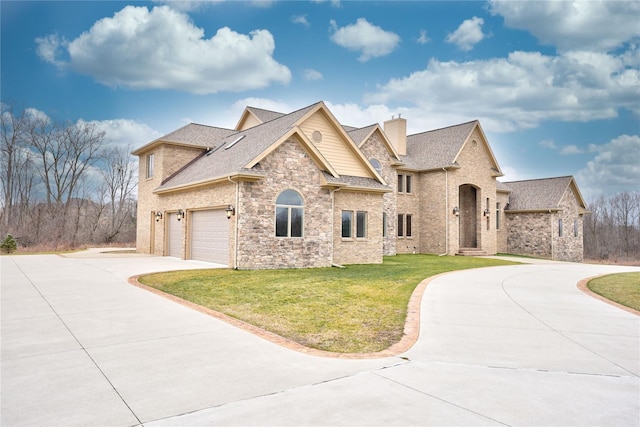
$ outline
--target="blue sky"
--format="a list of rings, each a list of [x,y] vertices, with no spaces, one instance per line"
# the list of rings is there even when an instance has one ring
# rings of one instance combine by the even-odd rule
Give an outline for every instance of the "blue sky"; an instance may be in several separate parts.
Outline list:
[[[429,1],[255,1],[170,2],[74,1],[1,1],[1,91],[2,101],[20,108],[33,108],[57,120],[96,121],[107,133],[107,143],[139,146],[190,122],[233,128],[246,104],[287,113],[323,99],[343,125],[363,126],[403,114],[412,133],[479,119],[505,175],[504,181],[574,174],[586,199],[640,188],[640,2],[604,1],[433,2]]]

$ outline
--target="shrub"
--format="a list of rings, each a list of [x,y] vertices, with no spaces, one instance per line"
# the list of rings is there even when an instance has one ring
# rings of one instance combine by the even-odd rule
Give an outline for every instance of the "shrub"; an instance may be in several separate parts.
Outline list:
[[[15,239],[11,234],[7,234],[7,235],[0,245],[0,250],[1,248],[4,253],[10,253],[16,250],[17,248],[17,243]]]

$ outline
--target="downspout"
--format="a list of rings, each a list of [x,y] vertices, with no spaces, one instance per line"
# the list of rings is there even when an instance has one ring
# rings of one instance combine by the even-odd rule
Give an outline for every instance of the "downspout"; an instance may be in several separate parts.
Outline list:
[[[438,256],[444,256],[448,255],[449,241],[449,222],[448,218],[449,218],[448,214],[449,210],[448,195],[449,195],[448,188],[448,171],[446,168],[442,168],[445,173],[445,252]]]
[[[334,243],[335,233],[334,226],[335,222],[334,218],[335,212],[335,192],[339,190],[339,188],[336,188],[330,191],[331,199],[331,227],[330,250],[331,251],[330,258],[330,266],[335,267],[343,268],[344,267],[334,262]]]
[[[551,234],[550,238],[551,242],[551,259],[554,260],[555,258],[555,248],[554,239],[556,234],[554,231],[554,219],[552,213],[552,212],[549,208],[550,220],[550,228]]]
[[[238,253],[238,244],[239,232],[238,228],[239,220],[239,182],[233,180],[229,175],[228,179],[230,182],[235,183],[236,191],[236,196],[235,205],[236,213],[234,216],[234,252],[233,259],[234,257],[233,265],[233,269],[236,270],[238,269],[238,263],[237,259]]]

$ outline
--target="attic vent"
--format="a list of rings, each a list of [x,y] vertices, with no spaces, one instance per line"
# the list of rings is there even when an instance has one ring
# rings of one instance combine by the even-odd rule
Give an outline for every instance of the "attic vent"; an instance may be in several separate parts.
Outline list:
[[[232,147],[238,142],[243,139],[246,135],[242,135],[240,136],[225,147],[225,151],[226,150]]]
[[[321,132],[316,130],[312,134],[312,139],[315,143],[319,143],[321,142],[323,137]]]

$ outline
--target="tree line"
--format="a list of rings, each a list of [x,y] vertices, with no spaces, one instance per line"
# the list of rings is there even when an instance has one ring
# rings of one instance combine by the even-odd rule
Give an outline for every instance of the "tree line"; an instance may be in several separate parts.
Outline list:
[[[137,178],[136,164],[131,155],[131,145],[109,146],[105,144],[105,134],[94,122],[57,122],[35,109],[25,109],[16,113],[13,106],[2,103],[0,114],[0,235],[13,234],[21,247],[36,246],[50,248],[76,247],[90,244],[135,243],[136,209],[135,191]]]
[[[591,214],[585,215],[584,226],[584,259],[615,260],[640,260],[640,192],[622,192],[611,196],[601,196],[588,205]]]

